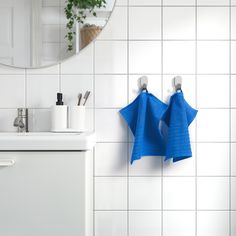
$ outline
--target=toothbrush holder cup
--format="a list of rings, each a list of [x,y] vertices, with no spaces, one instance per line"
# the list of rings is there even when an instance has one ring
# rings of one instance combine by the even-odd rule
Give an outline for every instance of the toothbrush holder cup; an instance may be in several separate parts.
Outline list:
[[[86,130],[86,110],[85,106],[71,106],[69,109],[69,128],[78,132],[85,132]]]

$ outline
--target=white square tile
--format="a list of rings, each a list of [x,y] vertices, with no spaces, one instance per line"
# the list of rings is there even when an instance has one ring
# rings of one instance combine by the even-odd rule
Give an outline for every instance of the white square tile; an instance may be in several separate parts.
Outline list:
[[[229,144],[223,143],[200,143],[197,145],[197,149],[198,163],[197,162],[198,170],[198,175],[201,176],[221,176],[219,175],[225,176],[229,175]]]
[[[95,212],[95,236],[127,236],[127,212],[123,211],[121,212],[117,211],[113,212],[111,211],[107,211],[105,212],[101,211],[99,212]]]
[[[126,142],[128,137],[127,136],[127,126],[124,120],[119,113],[119,110],[115,109],[97,109],[95,115],[95,129],[97,136],[97,141],[100,142]]]
[[[134,6],[154,6],[161,5],[161,0],[129,0],[129,5]]]
[[[231,112],[231,141],[236,142],[236,121],[235,123],[236,119],[236,109],[232,109]]]
[[[159,7],[131,7],[129,11],[129,38],[132,39],[141,39],[145,40],[146,39],[151,40],[160,39],[161,37],[161,8]]]
[[[0,103],[0,107],[3,108],[13,108],[24,107],[25,105],[25,77],[22,75],[0,75],[0,85],[1,83],[0,90],[1,98]]]
[[[198,236],[225,236],[229,235],[229,213],[225,211],[214,211],[208,212],[206,211],[202,211],[197,213],[197,223],[198,221],[197,228]]]
[[[127,73],[127,43],[122,41],[96,41],[95,44],[95,71],[97,74],[104,73],[108,74],[117,73]]]
[[[193,211],[164,211],[163,216],[163,236],[195,236],[195,212]]]
[[[228,42],[224,42],[216,41],[218,42],[213,41],[209,41],[201,42],[202,41],[198,42],[198,62],[197,60],[198,66],[198,73],[203,74],[210,74],[208,73],[215,74],[220,73],[225,74],[223,73],[228,74],[229,72],[229,44]]]
[[[117,177],[96,177],[95,180],[95,209],[98,210],[123,210],[127,208],[127,178]]]
[[[163,162],[163,175],[168,177],[169,176],[195,176],[195,161],[196,163],[195,156],[195,146],[193,143],[191,146],[193,156],[184,160],[177,162],[173,163],[172,159]]]
[[[235,75],[236,71],[236,41],[232,41],[231,44],[231,73],[234,73]]]
[[[77,105],[78,103],[78,96],[80,92],[84,97],[85,92],[87,91],[91,91],[91,93],[86,103],[86,107],[92,107],[93,105],[93,95],[94,97],[93,90],[93,76],[91,75],[62,75],[61,78],[61,90],[64,96],[64,101],[66,105]]]
[[[200,109],[197,116],[197,135],[198,141],[203,142],[228,142],[229,140],[229,110],[227,109]]]
[[[236,143],[231,143],[231,175],[232,175],[236,176]]]
[[[231,5],[236,5],[236,0],[231,0]]]
[[[93,45],[92,43],[84,49],[78,54],[68,59],[61,63],[61,73],[64,74],[92,74],[93,72]]]
[[[195,79],[196,79],[194,75],[183,75],[185,76],[181,76],[183,80],[182,87],[183,92],[186,100],[190,105],[194,107],[196,103],[196,90]],[[163,95],[164,101],[169,102],[170,96],[174,94],[175,92],[174,81],[174,77],[177,75],[164,75],[163,78]]]
[[[29,112],[29,131],[32,132],[49,132],[51,129],[51,110],[49,109],[30,109]]]
[[[194,210],[195,208],[195,178],[193,177],[164,177],[163,180],[163,209],[166,210]]]
[[[121,75],[97,75],[95,78],[95,106],[103,108],[108,107],[112,107],[116,108],[123,107],[127,105],[127,76]]]
[[[86,125],[85,130],[88,131],[93,131],[94,133],[94,109],[92,108],[87,108],[86,111],[86,120],[85,127]]]
[[[229,208],[229,178],[227,177],[200,177],[198,178],[197,189],[198,187],[197,194],[197,203],[198,209],[203,210],[228,210]]]
[[[52,106],[53,105],[55,105],[57,97],[57,92],[59,92],[59,77],[56,75],[28,75],[27,80],[27,106],[31,108],[48,108]]]
[[[161,71],[161,44],[160,42],[150,41],[132,41],[131,43],[130,41],[129,51],[130,55],[129,59],[130,73],[133,74],[138,73],[149,74],[153,73],[153,74],[162,72]]]
[[[230,87],[229,80],[229,76],[225,75],[204,75],[200,76],[200,74],[197,78],[197,99],[198,107],[203,108],[229,108],[229,98],[230,100],[229,93]]]
[[[162,85],[162,80],[160,75],[148,75],[148,91],[154,95],[158,98],[161,99],[162,95],[162,88],[161,83]],[[130,75],[129,78],[129,102],[131,102],[139,95],[140,91],[140,79],[141,75]]]
[[[95,148],[95,175],[98,176],[126,176],[127,174],[127,166],[128,162],[127,153],[127,144],[125,143],[98,143]]]
[[[232,75],[231,78],[231,107],[236,108],[236,76],[234,75]]]
[[[236,7],[231,7],[231,39],[236,39]]]
[[[97,39],[99,40],[110,39],[114,40],[114,39],[118,40],[127,39],[127,8],[125,7],[115,7],[108,22],[107,23],[101,33],[98,37]]]
[[[143,156],[141,160],[137,161],[136,161],[131,165],[129,165],[129,175],[132,176],[161,176],[162,161],[162,157],[152,156]],[[133,144],[130,144],[130,148],[129,161],[130,162],[131,153],[132,153]]]
[[[178,6],[187,6],[192,5],[190,6],[195,6],[195,0],[163,0],[163,5],[171,6],[169,5]]]
[[[236,211],[232,211],[231,214],[231,235],[236,235],[236,223],[235,225],[236,219]]]
[[[17,116],[17,109],[1,109],[0,114],[0,132],[15,132],[17,131],[17,127],[14,127],[13,124],[14,120]]]
[[[197,33],[198,39],[229,39],[229,7],[199,7],[197,13],[198,11],[197,18]]]
[[[161,212],[159,211],[130,211],[129,214],[129,235],[132,236],[144,236],[142,235],[151,236],[161,236]]]
[[[231,180],[231,202],[232,200],[231,204],[231,208],[232,210],[236,210],[236,177],[232,177]]]
[[[161,209],[161,178],[157,177],[130,177],[129,180],[129,209],[132,210],[157,210]]]
[[[163,35],[164,39],[195,39],[195,8],[193,7],[165,7],[163,11]]]
[[[169,74],[194,74],[195,72],[195,44],[194,42],[178,41],[172,41],[170,42],[164,42],[163,45],[163,67],[164,73]]]
[[[198,5],[209,5],[207,6],[212,5],[216,6],[223,5],[229,5],[229,0],[199,0],[197,1]]]

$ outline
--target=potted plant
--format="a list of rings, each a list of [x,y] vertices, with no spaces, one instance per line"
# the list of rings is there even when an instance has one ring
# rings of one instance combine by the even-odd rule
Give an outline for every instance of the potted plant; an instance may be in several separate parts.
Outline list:
[[[68,30],[68,31],[65,37],[67,38],[68,42],[68,49],[69,51],[73,50],[73,44],[74,36],[76,35],[75,28],[76,23],[79,23],[84,24],[86,18],[88,14],[92,14],[93,16],[97,16],[95,9],[98,8],[105,7],[106,3],[106,0],[66,0],[66,5],[64,9],[66,17],[68,21],[66,26]]]

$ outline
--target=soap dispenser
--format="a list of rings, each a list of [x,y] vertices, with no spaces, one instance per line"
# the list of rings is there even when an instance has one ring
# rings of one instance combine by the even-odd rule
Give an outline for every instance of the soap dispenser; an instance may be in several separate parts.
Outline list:
[[[51,109],[51,131],[56,132],[65,131],[67,128],[67,107],[63,102],[63,94],[61,93],[57,93],[57,100],[56,105],[52,106]]]

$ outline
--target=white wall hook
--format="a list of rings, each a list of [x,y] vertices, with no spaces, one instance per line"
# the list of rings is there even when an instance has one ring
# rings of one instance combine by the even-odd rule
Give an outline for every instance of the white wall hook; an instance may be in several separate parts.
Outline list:
[[[147,89],[148,83],[148,77],[147,76],[143,76],[139,78],[139,86],[141,91],[145,90],[148,91]]]
[[[179,91],[181,91],[182,87],[182,77],[181,76],[177,76],[175,77],[174,78],[174,85],[176,92]]]

